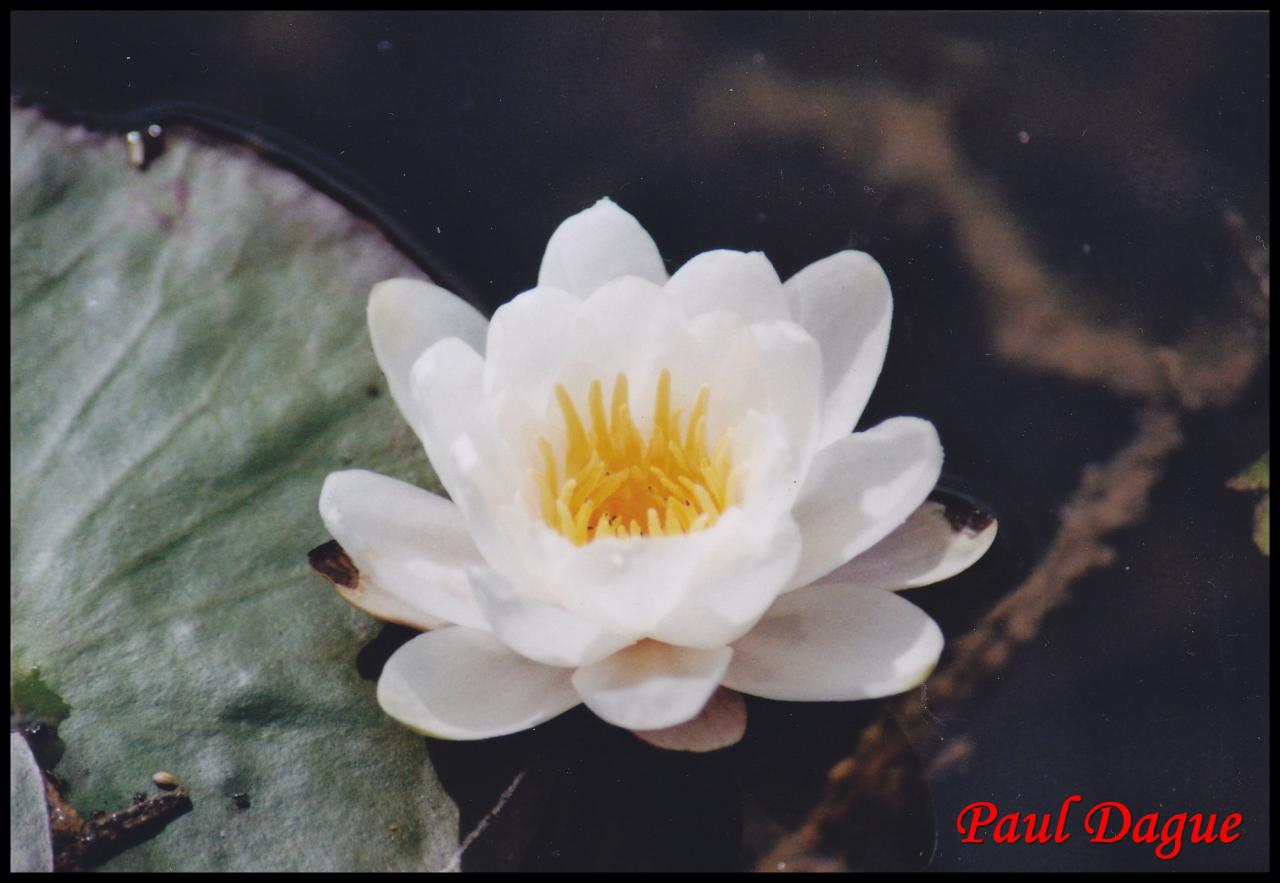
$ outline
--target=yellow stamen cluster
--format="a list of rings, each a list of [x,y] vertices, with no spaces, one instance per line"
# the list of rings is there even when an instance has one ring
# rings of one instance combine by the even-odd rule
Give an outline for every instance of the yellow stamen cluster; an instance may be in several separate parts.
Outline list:
[[[671,375],[663,370],[658,383],[652,430],[647,441],[631,419],[626,374],[617,375],[607,413],[600,379],[589,385],[588,401],[589,426],[584,423],[563,384],[554,390],[565,421],[567,449],[559,461],[549,441],[540,435],[536,441],[543,457],[543,470],[529,470],[540,497],[540,509],[545,521],[578,546],[601,537],[659,536],[692,532],[711,526],[730,504],[732,475],[731,446],[727,432],[709,452],[705,435],[709,389],[701,387],[682,431],[682,410],[670,411]]]

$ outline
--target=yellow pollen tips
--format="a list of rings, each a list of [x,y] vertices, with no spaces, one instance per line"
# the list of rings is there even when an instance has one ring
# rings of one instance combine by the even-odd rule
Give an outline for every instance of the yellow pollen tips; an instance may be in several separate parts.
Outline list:
[[[537,439],[542,468],[529,470],[540,497],[539,507],[543,520],[577,545],[605,537],[665,536],[696,531],[711,526],[734,500],[730,485],[733,469],[730,440],[727,433],[709,451],[706,438],[709,388],[701,386],[682,432],[682,410],[671,411],[671,374],[664,369],[657,384],[653,422],[647,441],[631,418],[627,375],[617,375],[607,409],[601,381],[593,381],[588,390],[585,424],[563,384],[554,389],[565,425],[565,450],[558,460],[552,445],[544,436]]]

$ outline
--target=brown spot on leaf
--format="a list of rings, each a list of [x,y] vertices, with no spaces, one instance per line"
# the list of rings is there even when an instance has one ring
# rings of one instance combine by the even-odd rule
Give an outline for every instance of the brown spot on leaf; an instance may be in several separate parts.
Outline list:
[[[312,568],[339,587],[356,590],[359,586],[359,571],[337,541],[331,540],[308,552],[308,559]]]
[[[994,517],[989,513],[963,504],[946,503],[944,509],[944,514],[953,530],[957,532],[965,532],[976,535],[984,530],[994,521]]]

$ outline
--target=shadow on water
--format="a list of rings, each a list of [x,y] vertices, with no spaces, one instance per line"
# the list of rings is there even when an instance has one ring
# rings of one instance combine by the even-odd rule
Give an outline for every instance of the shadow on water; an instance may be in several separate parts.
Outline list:
[[[601,722],[582,706],[526,733],[476,742],[427,741],[430,758],[447,792],[459,806],[463,870],[588,871],[704,871],[732,869],[741,848],[742,826],[741,799],[727,752],[698,755],[664,751],[645,744],[627,732]]]
[[[468,871],[721,871],[753,867],[770,839],[798,827],[827,790],[829,769],[851,753],[863,732],[882,718],[880,702],[786,703],[748,697],[749,730],[740,744],[705,755],[667,751],[645,744],[630,733],[602,722],[583,705],[529,731],[474,742],[427,739],[424,744],[442,785],[459,810],[460,869]],[[932,805],[919,761],[903,739],[889,766],[870,770],[850,819],[835,821],[834,839],[852,868],[903,870],[922,868],[932,854],[935,835]],[[362,677],[375,680],[390,653],[416,633],[390,624],[360,651],[357,664]],[[744,841],[745,800],[761,815],[752,830],[765,830],[764,840]]]

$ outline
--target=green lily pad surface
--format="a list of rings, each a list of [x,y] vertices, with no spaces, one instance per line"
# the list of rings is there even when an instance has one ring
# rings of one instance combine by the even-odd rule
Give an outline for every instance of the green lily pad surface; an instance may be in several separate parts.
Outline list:
[[[395,411],[370,350],[364,315],[368,291],[379,279],[421,273],[374,230],[326,197],[247,150],[170,132],[164,153],[142,173],[128,163],[125,139],[66,128],[21,109],[11,111],[11,681],[37,669],[65,715],[58,732],[67,749],[56,770],[71,786],[66,796],[83,813],[121,808],[162,769],[188,788],[195,808],[155,837],[108,862],[109,870],[430,870],[448,865],[458,845],[458,812],[437,781],[422,740],[385,717],[356,668],[357,655],[381,626],[343,603],[306,564],[306,550],[328,539],[315,507],[325,473],[356,464],[437,488],[419,444]]]

